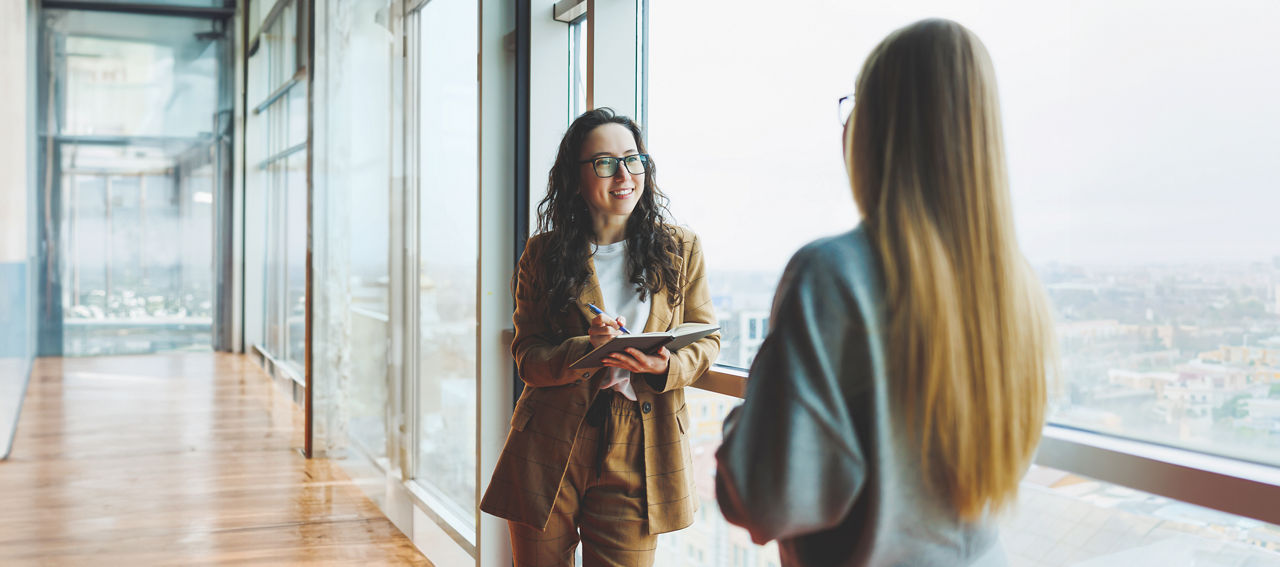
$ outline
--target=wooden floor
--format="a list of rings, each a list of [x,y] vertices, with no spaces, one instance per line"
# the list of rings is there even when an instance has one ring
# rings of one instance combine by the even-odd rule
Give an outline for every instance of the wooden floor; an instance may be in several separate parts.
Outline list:
[[[9,460],[0,462],[0,565],[204,565],[213,564],[430,565],[333,461],[302,459],[302,414],[251,360],[233,354],[190,354],[37,360]]]

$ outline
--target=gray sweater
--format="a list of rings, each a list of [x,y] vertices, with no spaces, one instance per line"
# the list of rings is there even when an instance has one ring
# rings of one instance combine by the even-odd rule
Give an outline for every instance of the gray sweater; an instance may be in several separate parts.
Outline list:
[[[879,265],[861,226],[848,233],[815,241],[796,253],[783,274],[773,304],[769,333],[752,364],[745,401],[725,419],[724,441],[718,452],[717,499],[728,521],[746,527],[757,544],[777,539],[784,566],[998,566],[1006,563],[992,520],[970,523],[960,521],[945,496],[927,486],[920,470],[918,444],[906,434],[901,419],[890,406],[884,344],[887,321]]]

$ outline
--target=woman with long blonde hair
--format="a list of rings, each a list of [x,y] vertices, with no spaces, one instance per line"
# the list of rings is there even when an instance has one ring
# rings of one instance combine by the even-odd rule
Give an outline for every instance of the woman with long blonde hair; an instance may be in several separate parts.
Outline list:
[[[950,20],[923,20],[893,32],[868,56],[857,81],[853,111],[845,126],[844,147],[853,196],[864,218],[851,232],[809,243],[794,256],[780,281],[771,316],[771,329],[751,368],[745,403],[726,420],[724,442],[718,453],[717,496],[726,518],[747,528],[757,543],[779,539],[784,565],[1001,565],[1005,556],[997,543],[994,516],[1015,501],[1018,485],[1038,443],[1045,413],[1047,373],[1056,363],[1048,300],[1016,243],[994,71],[985,47],[971,31]]]

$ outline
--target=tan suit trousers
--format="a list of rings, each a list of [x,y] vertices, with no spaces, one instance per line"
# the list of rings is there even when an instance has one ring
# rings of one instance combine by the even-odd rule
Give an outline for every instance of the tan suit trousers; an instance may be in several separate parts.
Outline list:
[[[575,549],[582,541],[584,567],[613,566],[625,567],[650,566],[654,561],[657,536],[649,534],[645,496],[644,449],[642,422],[637,403],[618,395],[613,397],[609,418],[611,427],[593,427],[583,423],[545,530],[540,531],[522,523],[508,521],[515,567],[550,567],[573,566]],[[612,429],[599,477],[596,466],[598,436]]]

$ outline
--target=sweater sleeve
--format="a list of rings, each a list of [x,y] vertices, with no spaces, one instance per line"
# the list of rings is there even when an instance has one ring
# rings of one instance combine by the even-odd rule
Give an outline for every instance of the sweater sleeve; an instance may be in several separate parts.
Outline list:
[[[865,484],[867,465],[858,441],[841,384],[841,372],[846,366],[846,344],[866,338],[852,294],[837,275],[838,259],[823,259],[821,251],[808,247],[797,253],[786,269],[776,293],[770,321],[771,328],[751,367],[744,404],[734,409],[724,423],[724,442],[717,452],[716,496],[727,521],[747,528],[756,543],[792,537],[832,527],[847,517]]]

